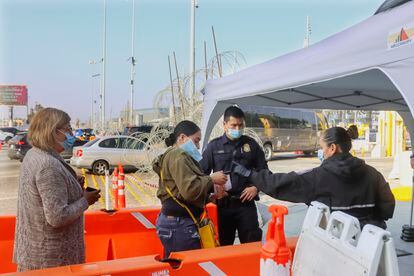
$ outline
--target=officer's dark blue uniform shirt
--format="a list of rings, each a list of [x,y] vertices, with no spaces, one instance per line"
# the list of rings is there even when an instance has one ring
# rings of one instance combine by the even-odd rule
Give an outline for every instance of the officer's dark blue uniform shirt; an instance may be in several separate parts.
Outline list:
[[[250,169],[260,170],[268,168],[263,151],[255,140],[245,135],[236,140],[230,140],[226,134],[211,141],[203,153],[203,159],[199,162],[205,174],[210,174],[211,172],[222,171],[227,174],[230,174],[232,161],[235,161]],[[247,178],[231,172],[231,177],[232,189],[228,191],[229,194],[239,196],[246,187],[251,186]]]

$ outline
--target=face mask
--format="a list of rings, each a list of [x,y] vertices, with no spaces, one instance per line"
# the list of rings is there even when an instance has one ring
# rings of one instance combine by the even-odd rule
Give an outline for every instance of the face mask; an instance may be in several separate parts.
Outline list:
[[[64,141],[60,143],[62,147],[63,147],[65,151],[66,150],[72,149],[75,141],[75,137],[70,134],[71,133],[63,132],[61,130],[61,134],[62,132],[66,137],[65,141]]]
[[[323,151],[322,149],[319,149],[317,153],[318,157],[318,158],[321,162],[321,164],[324,160],[324,156]]]
[[[195,160],[198,162],[202,159],[202,157],[200,153],[194,143],[190,138],[189,140],[181,145],[180,144],[180,148],[186,152],[188,154]]]
[[[244,129],[240,129],[238,130],[229,128],[227,131],[228,136],[233,139],[238,139],[243,135],[244,131]]]

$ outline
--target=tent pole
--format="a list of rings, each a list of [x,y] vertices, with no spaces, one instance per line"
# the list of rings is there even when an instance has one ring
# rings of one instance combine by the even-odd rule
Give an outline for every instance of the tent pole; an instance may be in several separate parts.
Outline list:
[[[412,228],[413,213],[414,205],[414,189],[413,187],[412,190],[412,195],[410,215],[410,228]],[[413,177],[413,186],[414,188],[414,175]]]

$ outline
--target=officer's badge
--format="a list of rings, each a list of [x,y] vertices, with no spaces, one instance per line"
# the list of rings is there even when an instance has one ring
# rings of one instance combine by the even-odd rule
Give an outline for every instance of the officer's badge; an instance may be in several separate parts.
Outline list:
[[[246,144],[243,145],[243,152],[247,152],[246,153],[251,151],[250,145],[246,143]]]

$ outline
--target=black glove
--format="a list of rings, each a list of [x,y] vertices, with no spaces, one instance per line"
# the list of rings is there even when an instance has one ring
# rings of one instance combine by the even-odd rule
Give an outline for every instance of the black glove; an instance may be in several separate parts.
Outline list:
[[[244,166],[234,161],[232,161],[232,167],[231,171],[242,176],[246,177],[250,177],[252,171]]]

